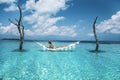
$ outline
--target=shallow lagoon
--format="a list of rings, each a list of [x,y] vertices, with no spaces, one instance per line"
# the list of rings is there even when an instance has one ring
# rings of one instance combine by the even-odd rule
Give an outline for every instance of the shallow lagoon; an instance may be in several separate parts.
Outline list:
[[[103,52],[99,53],[98,54],[89,52],[89,50],[93,50],[95,48],[95,44],[93,43],[81,43],[78,45],[77,45],[75,49],[71,51],[43,51],[41,47],[34,42],[32,41],[25,41],[24,46],[25,51],[23,52],[18,52],[16,49],[18,48],[19,42],[19,41],[0,40],[0,78],[4,80],[119,80],[120,78],[120,44],[100,44],[100,50],[103,50]],[[54,45],[66,45],[71,43],[73,42],[54,42]],[[40,42],[43,44],[47,45],[47,42]]]

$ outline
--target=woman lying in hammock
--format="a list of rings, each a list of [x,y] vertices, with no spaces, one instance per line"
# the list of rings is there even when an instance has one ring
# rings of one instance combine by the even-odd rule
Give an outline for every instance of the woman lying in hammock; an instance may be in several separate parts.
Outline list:
[[[49,48],[54,48],[54,47],[51,41],[49,39],[48,44],[49,44]]]
[[[58,46],[53,46],[52,42],[50,40],[48,41],[49,47],[47,48],[53,48],[51,49],[56,48],[61,48],[66,47],[68,46],[64,46],[56,47]]]

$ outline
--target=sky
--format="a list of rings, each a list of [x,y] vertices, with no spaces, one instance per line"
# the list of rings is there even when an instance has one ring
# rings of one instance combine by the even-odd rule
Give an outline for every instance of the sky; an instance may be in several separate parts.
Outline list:
[[[23,24],[25,27],[25,39],[30,39],[53,40],[94,40],[94,38],[92,26],[94,20],[98,15],[98,19],[96,25],[96,29],[98,37],[99,40],[116,41],[120,41],[120,0],[0,0],[0,38],[19,38],[19,34],[16,26],[8,21],[8,17],[9,18],[15,22],[15,18],[19,19],[19,11],[17,5],[20,5],[22,9],[23,16],[22,18]]]

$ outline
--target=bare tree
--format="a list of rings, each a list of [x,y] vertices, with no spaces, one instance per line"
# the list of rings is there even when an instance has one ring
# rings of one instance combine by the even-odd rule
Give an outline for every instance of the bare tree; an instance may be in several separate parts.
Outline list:
[[[14,22],[10,19],[8,19],[10,22],[17,26],[20,36],[20,41],[19,50],[22,50],[23,48],[24,36],[24,27],[22,23],[22,10],[20,6],[18,4],[18,7],[20,14],[19,20],[18,21],[15,17],[15,21],[17,22]]]
[[[96,42],[96,47],[95,51],[99,52],[98,51],[99,47],[99,42],[97,37],[95,25],[98,18],[99,17],[96,17],[93,23],[93,31]]]

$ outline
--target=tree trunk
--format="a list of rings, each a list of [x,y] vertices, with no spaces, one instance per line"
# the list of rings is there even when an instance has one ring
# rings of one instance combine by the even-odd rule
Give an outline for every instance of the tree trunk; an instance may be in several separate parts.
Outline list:
[[[95,51],[99,52],[98,51],[99,47],[99,42],[97,37],[95,25],[98,17],[96,17],[93,24],[93,31],[96,42],[96,47]]]
[[[23,49],[23,45],[24,39],[22,36],[20,39],[20,43],[19,50],[22,50]]]

